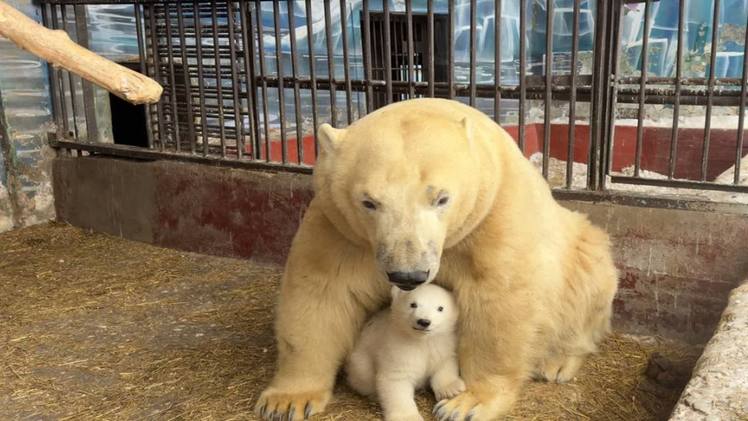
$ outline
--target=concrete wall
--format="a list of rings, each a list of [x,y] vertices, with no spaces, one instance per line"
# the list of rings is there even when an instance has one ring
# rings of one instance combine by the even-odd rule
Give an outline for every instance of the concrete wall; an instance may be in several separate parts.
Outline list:
[[[621,273],[619,294],[615,302],[617,323],[630,331],[642,333],[652,331],[694,342],[703,342],[709,339],[726,303],[729,292],[744,279],[748,272],[748,213],[705,210],[682,210],[627,206],[615,204],[565,201],[567,207],[588,214],[593,222],[605,228],[612,238],[616,263]]]
[[[290,243],[312,194],[310,176],[283,173],[275,174],[171,162],[141,162],[103,158],[59,158],[54,161],[55,201],[59,218],[74,225],[153,244],[218,255],[248,258],[279,264],[284,262]],[[621,271],[621,289],[615,303],[617,327],[623,331],[664,335],[693,342],[705,342],[711,335],[726,301],[728,292],[748,273],[748,249],[744,246],[748,235],[748,209],[728,210],[679,210],[574,201],[561,201],[566,206],[589,214],[594,222],[606,228],[614,240],[616,261]]]
[[[722,315],[714,336],[710,340],[696,364],[692,376],[678,402],[669,420],[676,421],[748,420],[748,350],[745,346],[748,342],[748,281],[730,292],[729,302]]]
[[[282,264],[306,206],[312,197],[310,177],[284,173],[274,174],[170,162],[147,163],[106,158],[57,158],[54,164],[54,180],[55,202],[59,218],[76,226],[85,227],[139,241],[215,255],[251,258],[270,263]]]
[[[54,152],[46,146],[46,136],[51,127],[51,119],[48,93],[46,64],[34,56],[19,49],[6,39],[0,37],[0,232],[16,227],[29,225],[54,218],[53,198],[51,180],[51,162]],[[10,0],[10,4],[37,21],[41,20],[37,7],[29,0]]]

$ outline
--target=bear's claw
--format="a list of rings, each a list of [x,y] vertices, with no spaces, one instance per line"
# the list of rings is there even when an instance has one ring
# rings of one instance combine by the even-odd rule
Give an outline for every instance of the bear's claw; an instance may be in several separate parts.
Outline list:
[[[265,419],[266,417],[266,404],[264,404],[260,406],[259,405],[257,411],[259,414],[261,418]]]
[[[309,418],[311,414],[312,408],[310,403],[308,402],[307,402],[304,409],[304,418],[305,420]]]
[[[288,418],[287,416],[288,421],[293,421],[294,419],[295,411],[295,407],[291,404],[289,405]]]
[[[305,420],[315,413],[322,411],[330,397],[330,393],[325,391],[297,393],[285,393],[273,388],[262,393],[255,407],[255,413],[262,419],[268,421],[298,421]]]
[[[437,421],[471,421],[474,419],[479,419],[478,415],[481,405],[479,401],[469,392],[465,392],[452,399],[445,399],[437,403],[434,408],[433,412]]]
[[[440,401],[433,407],[432,414],[438,417],[439,417],[439,412],[443,406],[447,403],[448,399],[444,399]]]

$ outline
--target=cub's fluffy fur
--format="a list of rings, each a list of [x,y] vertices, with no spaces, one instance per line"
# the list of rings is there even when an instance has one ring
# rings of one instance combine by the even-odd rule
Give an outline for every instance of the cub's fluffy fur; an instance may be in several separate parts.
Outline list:
[[[450,292],[430,283],[407,293],[393,286],[392,293],[393,298],[391,307],[376,314],[365,327],[346,365],[348,381],[352,388],[364,395],[377,395],[382,405],[386,421],[403,420],[422,420],[414,401],[414,390],[424,387],[428,381],[438,400],[454,397],[465,389],[465,383],[459,378],[456,351],[456,326],[458,311]]]

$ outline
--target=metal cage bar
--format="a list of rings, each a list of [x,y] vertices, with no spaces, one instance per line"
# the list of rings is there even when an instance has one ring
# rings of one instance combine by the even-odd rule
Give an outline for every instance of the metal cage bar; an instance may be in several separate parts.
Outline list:
[[[254,7],[257,28],[256,32],[257,36],[257,43],[258,47],[257,54],[259,61],[259,74],[261,82],[262,108],[264,135],[264,141],[265,153],[264,160],[270,163],[270,137],[269,128],[268,105],[268,94],[267,96],[268,84],[264,78],[267,73],[265,60],[263,31],[261,1],[255,0]],[[254,31],[253,38],[254,40]]]
[[[579,26],[579,19],[580,9],[579,0],[573,0],[573,26],[571,63],[571,83],[569,103],[569,122],[568,127],[566,171],[565,187],[571,190],[573,183],[573,174],[574,152],[576,137],[576,113],[577,91],[577,70]]]
[[[502,5],[502,0],[495,0],[494,5],[494,83],[495,87],[494,100],[494,119],[497,124],[500,124],[501,96],[501,75],[502,69],[501,46],[501,27]]]
[[[739,111],[736,147],[735,166],[733,182],[735,185],[739,184],[741,177],[741,170],[742,152],[744,144],[744,129],[746,105],[746,101],[748,86],[748,31],[747,29],[744,41],[742,77],[741,98],[739,109]],[[748,22],[746,24],[748,28]]]
[[[257,87],[254,81],[255,71],[255,48],[253,24],[252,17],[246,1],[239,2],[240,10],[240,23],[242,35],[246,94],[248,113],[249,129],[251,148],[251,158],[256,160],[260,159],[261,143],[261,135],[259,125],[259,118],[257,94]]]
[[[470,22],[469,47],[470,51],[469,66],[469,83],[470,87],[469,104],[471,106],[475,106],[477,77],[476,75],[477,55],[476,25],[477,5],[477,0],[470,0],[469,6],[470,10],[469,15]]]
[[[685,0],[679,0],[678,31],[678,41],[676,55],[676,67],[675,94],[673,110],[673,122],[670,148],[669,161],[668,178],[673,179],[675,174],[678,145],[678,139],[679,121],[681,96],[684,53],[683,45],[685,41],[684,37],[685,15]]]
[[[518,141],[520,150],[524,153],[525,149],[525,141],[526,127],[525,129],[527,87],[526,78],[527,64],[526,51],[527,47],[526,43],[527,21],[527,6],[526,1],[521,0],[519,8],[519,35],[519,83],[520,91],[519,95],[518,122]]]
[[[346,16],[346,0],[340,0],[341,33],[343,52],[343,63],[345,87],[346,99],[346,108],[347,124],[351,124],[353,120],[352,99],[352,94],[350,72],[349,52],[348,39],[347,24],[346,19],[341,18]]]
[[[324,14],[325,30],[327,54],[328,77],[331,81],[335,80],[335,72],[333,56],[333,49],[332,42],[330,0],[323,0],[324,8]],[[337,100],[336,85],[331,83],[328,88],[329,89],[330,103],[330,117],[332,127],[337,127],[337,109],[336,104]]]
[[[193,19],[195,35],[196,39],[195,43],[196,47],[196,61],[198,79],[199,101],[201,101],[200,112],[202,150],[203,156],[207,156],[209,149],[209,137],[207,119],[207,110],[204,101],[206,97],[205,86],[205,77],[204,70],[202,29],[200,5],[196,0],[193,4]],[[156,23],[151,24],[155,26]]]
[[[608,56],[613,38],[609,32],[615,13],[610,8],[610,2],[600,1],[597,5],[597,22],[595,30],[593,82],[593,97],[591,101],[591,107],[596,111],[590,114],[590,125],[591,135],[588,161],[587,188],[591,190],[601,190],[605,188],[605,162],[607,158],[602,152],[604,141],[603,137],[606,132],[604,124],[610,120],[609,106],[610,92],[608,88],[611,69],[610,63],[611,57]]]
[[[554,0],[547,0],[546,5],[546,17],[545,73],[546,81],[545,79],[544,118],[544,129],[543,150],[542,173],[545,178],[548,178],[549,174],[550,146],[551,140],[551,123],[552,101],[553,50],[553,40]],[[567,161],[574,161],[567,158]],[[574,67],[574,63],[572,63],[572,68]]]
[[[189,147],[191,153],[196,153],[196,134],[194,120],[191,88],[192,84],[191,77],[189,71],[189,66],[183,64],[182,68],[182,82],[185,88],[185,93],[184,97],[186,109],[187,124]],[[184,3],[181,2],[176,5],[177,21],[179,32],[180,51],[182,63],[184,64],[188,63],[188,57],[186,35],[187,28],[185,24],[184,11]],[[139,6],[136,5],[136,11]],[[174,80],[172,83],[176,83]]]
[[[643,140],[644,127],[645,105],[647,77],[649,62],[649,42],[651,27],[651,10],[652,0],[647,0],[645,4],[644,25],[644,29],[641,53],[641,71],[639,93],[638,113],[637,118],[637,126],[635,159],[634,176],[638,177],[640,174]]]
[[[60,130],[61,130],[59,123],[62,117],[62,105],[60,99],[61,92],[57,83],[59,70],[54,66],[48,62],[47,66],[48,74],[48,82],[51,88],[50,91],[50,97],[52,104],[52,114],[53,118],[57,124],[57,129],[56,133],[59,137],[62,134]],[[44,4],[42,7],[42,23],[47,27],[52,27],[52,19],[50,9],[55,6]]]
[[[413,15],[411,2],[406,2],[406,38],[407,46],[406,50],[407,58],[407,77],[409,89],[408,96],[409,99],[415,97],[415,93],[414,86],[415,82],[414,77],[414,56],[413,23]]]
[[[235,16],[236,10],[234,2],[229,2],[227,9],[227,19],[229,38],[230,61],[232,85],[232,101],[234,113],[235,140],[236,154],[237,159],[243,159],[245,145],[244,140],[244,130],[241,111],[242,109],[240,95],[240,74],[237,50],[236,45],[236,38],[237,36],[235,27],[236,23],[236,17]]]
[[[613,49],[611,69],[612,73],[610,76],[612,85],[610,91],[609,109],[605,117],[606,129],[606,140],[603,152],[604,154],[602,165],[605,167],[601,169],[601,189],[605,189],[605,180],[604,176],[610,173],[612,168],[612,160],[611,158],[613,145],[615,141],[616,123],[618,108],[617,109],[620,80],[623,79],[620,75],[621,71],[621,61],[618,52],[622,42],[622,32],[620,29],[623,18],[624,10],[620,5],[611,12],[611,16],[616,16],[616,20],[615,24],[617,28],[614,37],[612,37]]]
[[[435,82],[435,49],[434,26],[434,0],[427,0],[427,35],[428,41],[427,50],[428,76],[427,74],[428,88],[428,97],[435,97],[435,90],[434,86]]]
[[[169,79],[169,89],[168,93],[171,104],[171,114],[172,122],[171,126],[174,146],[177,152],[181,152],[181,138],[180,134],[177,107],[178,109],[176,92],[175,73],[174,58],[173,53],[174,49],[170,5],[166,4],[164,7],[164,11],[166,27],[166,37],[168,50],[167,61],[168,59]],[[184,48],[183,44],[179,47]],[[161,142],[165,142],[163,138]]]
[[[626,183],[710,190],[748,191],[748,187],[740,185],[748,77],[748,54],[744,51],[742,76],[717,74],[717,42],[712,42],[708,76],[694,77],[685,70],[686,41],[685,0],[678,0],[677,50],[673,74],[656,72],[652,55],[655,2],[651,0],[574,0],[563,6],[553,0],[538,2],[520,1],[516,9],[501,10],[506,1],[448,0],[398,4],[323,0],[319,2],[275,2],[262,6],[262,1],[176,0],[41,0],[44,25],[64,30],[86,44],[86,4],[133,4],[138,53],[131,64],[164,85],[164,98],[157,104],[145,106],[147,154],[98,142],[91,87],[67,71],[49,68],[50,103],[57,124],[54,144],[65,149],[143,157],[166,156],[206,162],[307,172],[317,157],[319,145],[303,142],[306,133],[328,119],[337,128],[394,101],[423,96],[459,99],[491,115],[496,122],[505,122],[524,154],[540,153],[539,169],[547,179],[559,174],[553,159],[565,159],[558,188],[573,192],[580,188],[575,182],[579,152],[586,149],[587,189],[600,194]],[[714,141],[713,107],[734,107],[738,112],[734,154],[730,144],[730,165],[736,165],[729,185],[708,180],[716,169],[710,156],[723,141]],[[673,105],[673,123],[669,135],[663,180],[648,178],[649,120],[644,108],[651,103]],[[678,124],[688,105],[705,106],[706,113],[699,175],[683,180],[681,132],[693,129]],[[624,7],[644,9],[644,29],[641,41],[640,75],[622,74]],[[636,139],[632,161],[633,175],[620,175],[615,144],[617,114],[636,111]],[[721,3],[717,0],[710,19],[712,39],[718,39]],[[557,144],[558,125],[566,125],[567,144]],[[567,107],[563,120],[552,119]]]
[[[719,32],[719,24],[720,0],[714,0],[712,29],[711,40],[712,38],[709,65],[709,73],[707,89],[707,101],[705,121],[704,138],[702,153],[702,172],[701,181],[706,181],[707,175],[711,138],[711,129],[714,88],[716,77],[716,57],[719,40],[718,36]]]
[[[309,59],[309,66],[311,86],[311,98],[313,106],[312,111],[313,131],[318,127],[317,105],[317,86],[315,65],[314,42],[314,35],[312,25],[312,11],[311,0],[306,0],[305,5],[308,39]],[[319,152],[317,143],[315,141],[315,159]]]
[[[449,22],[448,29],[448,49],[449,53],[448,58],[448,98],[453,99],[455,95],[454,78],[455,77],[454,70],[454,59],[455,55],[454,44],[454,13],[455,7],[454,0],[448,0],[448,18]]]
[[[156,4],[150,4],[145,6],[145,10],[150,24],[150,30],[146,29],[146,33],[150,33],[151,61],[152,75],[157,82],[164,84],[164,80],[161,76],[161,59],[158,52],[158,45],[159,41],[156,32]],[[166,135],[165,116],[163,102],[161,101],[155,105],[157,117],[156,121],[158,130],[158,136],[153,140],[158,139],[158,149],[163,152],[166,147]],[[148,42],[148,37],[146,43]]]
[[[285,89],[284,85],[278,84],[278,103],[281,145],[281,160],[284,165],[288,163],[287,140],[285,111]],[[275,41],[276,71],[278,77],[284,77],[284,70],[283,61],[281,53],[281,38],[279,2],[273,2],[273,14]],[[329,2],[327,4],[329,8]]]
[[[294,111],[296,130],[296,141],[297,161],[298,165],[303,163],[304,150],[303,149],[303,130],[301,118],[301,107],[300,90],[298,82],[299,63],[298,62],[298,52],[296,42],[296,34],[294,30],[289,30],[290,47],[291,53],[292,75],[295,82],[293,87],[294,103]],[[295,28],[295,16],[294,1],[288,1],[288,10],[289,28]]]

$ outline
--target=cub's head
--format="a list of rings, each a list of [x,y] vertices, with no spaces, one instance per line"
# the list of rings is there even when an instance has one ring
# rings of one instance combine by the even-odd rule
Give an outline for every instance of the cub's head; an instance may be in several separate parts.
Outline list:
[[[410,333],[423,334],[431,334],[450,333],[454,331],[458,317],[458,310],[452,294],[446,290],[434,284],[421,286],[409,292],[403,291],[396,287],[392,287],[392,297],[391,312],[397,327]]]
[[[486,213],[491,195],[486,193],[486,166],[480,156],[489,154],[473,138],[470,117],[451,116],[424,110],[406,112],[407,108],[395,104],[368,115],[346,129],[336,129],[324,123],[318,131],[320,155],[315,168],[315,194],[332,223],[352,242],[370,248],[381,271],[391,283],[406,291],[433,280],[438,272],[443,249],[457,243],[469,233]]]

